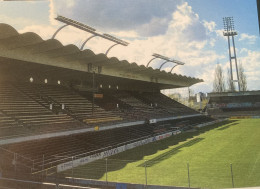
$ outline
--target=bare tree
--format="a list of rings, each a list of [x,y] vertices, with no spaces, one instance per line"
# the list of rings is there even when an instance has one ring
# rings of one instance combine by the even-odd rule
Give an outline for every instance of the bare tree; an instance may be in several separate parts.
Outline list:
[[[213,84],[213,92],[224,92],[225,90],[225,85],[224,76],[222,68],[218,63],[215,69],[214,79]]]
[[[238,68],[239,82],[241,92],[242,91],[247,91],[247,78],[245,74],[244,69],[241,62],[240,61]]]
[[[230,70],[231,69],[227,68],[227,91],[233,92],[234,90],[235,92],[235,87],[233,82],[232,81],[231,77]]]

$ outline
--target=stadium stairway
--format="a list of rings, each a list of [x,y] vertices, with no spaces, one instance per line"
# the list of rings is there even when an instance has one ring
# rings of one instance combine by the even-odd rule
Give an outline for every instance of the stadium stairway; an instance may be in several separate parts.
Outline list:
[[[120,115],[115,115],[115,112],[107,111],[103,109],[95,103],[93,107],[91,101],[76,92],[72,89],[69,89],[64,86],[48,85],[41,85],[39,89],[39,85],[34,87],[38,87],[38,90],[41,90],[41,93],[46,95],[52,98],[56,103],[61,105],[64,104],[66,110],[73,116],[82,122],[88,123],[88,119],[92,119],[94,123],[96,118],[96,122],[103,122],[116,121],[116,118],[120,117]],[[117,119],[119,121],[123,119]],[[106,118],[110,118],[110,119],[104,119]],[[113,117],[115,119],[111,119]]]

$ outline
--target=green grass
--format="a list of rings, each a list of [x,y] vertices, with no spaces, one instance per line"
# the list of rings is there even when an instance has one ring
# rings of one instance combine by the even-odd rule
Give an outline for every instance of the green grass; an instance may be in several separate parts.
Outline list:
[[[232,187],[231,170],[231,162],[232,165],[235,187],[260,186],[260,119],[246,119],[242,120],[234,120],[206,127],[191,133],[185,133],[130,150],[108,158],[108,172],[107,177],[108,181],[114,181],[121,182],[145,184],[145,166],[147,173],[147,180],[148,184],[159,185],[182,186],[188,186],[188,178],[187,163],[189,163],[190,173],[190,181],[191,187],[214,188],[223,188]],[[106,165],[105,160],[100,160],[74,169],[73,173],[75,177],[106,180]],[[62,174],[70,176],[71,170]]]

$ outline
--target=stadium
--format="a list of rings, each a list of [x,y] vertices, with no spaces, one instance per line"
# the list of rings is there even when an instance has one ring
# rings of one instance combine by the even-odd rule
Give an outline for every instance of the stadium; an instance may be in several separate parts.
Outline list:
[[[138,65],[115,57],[109,58],[104,54],[96,54],[89,49],[81,50],[73,44],[63,46],[60,41],[53,39],[43,40],[37,33],[29,32],[20,34],[11,25],[0,23],[0,87],[1,91],[0,108],[0,187],[5,188],[163,188],[219,188],[255,186],[259,186],[260,166],[258,161],[259,157],[254,152],[258,150],[260,144],[258,139],[260,107],[260,91],[250,91],[235,93],[211,93],[209,102],[206,107],[206,112],[202,113],[192,109],[162,94],[160,90],[189,87],[204,80]]]

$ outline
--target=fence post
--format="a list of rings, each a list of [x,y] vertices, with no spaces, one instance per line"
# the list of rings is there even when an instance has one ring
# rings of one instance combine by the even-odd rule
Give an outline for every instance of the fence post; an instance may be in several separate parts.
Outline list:
[[[13,162],[15,172],[15,176],[17,176],[17,167],[16,164],[17,164],[16,160],[17,162],[16,153],[14,153],[14,157]]]
[[[234,182],[233,173],[232,162],[230,165],[231,172],[232,186],[234,189]]]
[[[105,163],[106,161],[106,183],[108,183],[107,175],[108,173],[108,160],[107,157]]]
[[[188,175],[188,183],[190,189],[190,176],[189,163],[187,163],[187,167]]]
[[[73,171],[74,167],[74,161],[73,163],[74,159],[74,156],[72,156],[72,178],[74,183],[74,169]]]
[[[34,160],[32,160],[32,164],[31,173],[32,174],[34,170]]]
[[[55,182],[57,186],[58,184],[58,174],[57,169],[56,167],[55,174]]]
[[[44,177],[44,155],[43,153],[42,162],[42,180]]]
[[[145,175],[146,187],[147,189],[147,161],[145,159]]]

